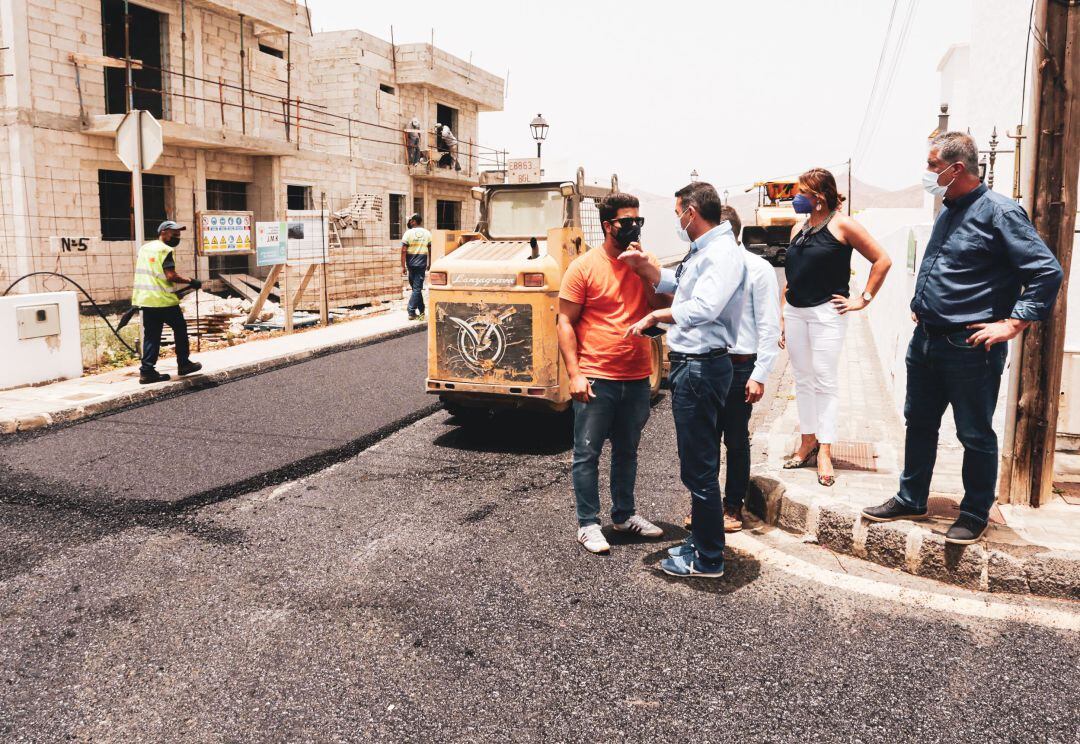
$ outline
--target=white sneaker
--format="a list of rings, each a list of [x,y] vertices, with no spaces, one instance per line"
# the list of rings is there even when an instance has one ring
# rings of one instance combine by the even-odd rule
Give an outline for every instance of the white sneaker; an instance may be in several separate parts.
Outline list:
[[[644,537],[653,538],[661,537],[663,534],[663,530],[646,519],[638,515],[632,515],[626,522],[613,524],[615,531],[624,532],[635,533]]]
[[[602,553],[608,553],[610,550],[610,546],[603,534],[600,525],[596,524],[591,524],[579,528],[577,534],[578,541],[590,552],[595,554]]]

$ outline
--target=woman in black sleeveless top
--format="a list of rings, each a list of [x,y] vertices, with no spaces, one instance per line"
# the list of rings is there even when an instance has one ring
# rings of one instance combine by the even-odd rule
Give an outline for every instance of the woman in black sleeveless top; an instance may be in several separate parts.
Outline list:
[[[814,169],[800,176],[798,193],[794,203],[795,211],[809,215],[807,221],[794,231],[786,256],[781,345],[788,349],[796,384],[796,400],[800,421],[801,443],[797,453],[784,464],[784,468],[796,468],[816,464],[819,484],[832,487],[835,479],[830,446],[835,441],[837,416],[839,408],[839,363],[847,322],[847,313],[863,309],[877,293],[891,265],[891,260],[858,221],[839,213],[843,198],[837,192],[834,176],[825,169]],[[853,249],[873,263],[865,290],[852,299],[849,285],[851,277],[850,263]]]

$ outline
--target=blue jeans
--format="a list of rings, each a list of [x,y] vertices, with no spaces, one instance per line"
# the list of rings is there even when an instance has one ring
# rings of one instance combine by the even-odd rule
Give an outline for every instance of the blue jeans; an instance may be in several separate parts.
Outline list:
[[[425,266],[416,267],[408,266],[408,279],[412,291],[408,303],[408,315],[413,316],[417,314],[422,314],[426,311],[422,292],[426,270]]]
[[[598,464],[604,441],[611,439],[610,483],[612,500],[611,518],[614,523],[623,523],[635,513],[634,489],[637,471],[637,453],[642,430],[649,417],[651,392],[649,380],[617,381],[590,378],[594,397],[587,403],[574,402],[574,445],[572,475],[579,527],[599,523],[599,495]]]
[[[720,446],[724,423],[724,410],[733,375],[732,361],[726,356],[672,362],[670,376],[672,391],[672,407],[675,424],[682,483],[690,490],[692,498],[691,521],[698,562],[707,570],[722,566],[725,540],[723,524],[723,506],[719,484]]]
[[[145,307],[141,309],[143,338],[140,374],[153,374],[159,356],[162,330],[166,324],[173,330],[177,362],[181,366],[188,364],[190,351],[186,322],[179,306],[168,307]]]
[[[724,505],[729,508],[739,509],[743,507],[749,484],[750,472],[750,446],[749,421],[752,414],[753,404],[746,402],[745,388],[753,371],[756,362],[749,360],[737,364],[733,363],[733,374],[725,406],[723,418],[723,437],[727,459],[727,466],[724,493]]]
[[[920,326],[915,330],[906,358],[907,371],[905,464],[901,476],[897,499],[908,507],[921,511],[925,510],[937,454],[940,423],[947,406],[952,405],[958,438],[964,448],[962,477],[965,493],[959,511],[985,523],[995,499],[998,461],[998,442],[992,423],[1007,352],[1007,344],[999,344],[986,351],[984,346],[972,347],[965,341],[972,331],[963,331],[931,339]]]

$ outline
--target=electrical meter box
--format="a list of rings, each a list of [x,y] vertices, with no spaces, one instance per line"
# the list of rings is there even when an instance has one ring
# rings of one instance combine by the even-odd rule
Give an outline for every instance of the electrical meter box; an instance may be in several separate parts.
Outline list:
[[[0,297],[0,360],[0,390],[79,377],[83,374],[79,304],[75,292],[50,292],[37,294],[9,295]]]
[[[58,304],[44,304],[23,306],[16,309],[16,316],[18,328],[18,339],[23,340],[60,335],[60,313]]]

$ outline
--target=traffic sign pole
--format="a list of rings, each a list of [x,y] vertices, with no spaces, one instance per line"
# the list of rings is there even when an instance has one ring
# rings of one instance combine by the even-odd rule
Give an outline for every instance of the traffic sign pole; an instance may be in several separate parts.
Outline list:
[[[133,158],[132,173],[132,186],[136,252],[145,241],[145,231],[142,178],[143,160],[142,154],[143,148],[142,117],[145,112],[136,109],[135,113],[139,120],[136,127],[137,155]]]

